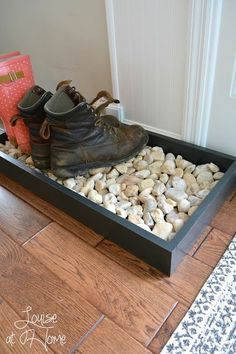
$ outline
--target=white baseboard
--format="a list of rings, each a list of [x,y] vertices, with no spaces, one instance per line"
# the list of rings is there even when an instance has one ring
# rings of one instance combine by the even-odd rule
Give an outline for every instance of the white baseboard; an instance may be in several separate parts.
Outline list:
[[[169,131],[157,128],[143,123],[141,123],[134,121],[126,119],[123,119],[123,123],[130,125],[133,124],[137,124],[141,125],[144,129],[152,132],[157,133],[162,135],[171,137],[179,140],[182,139],[182,136],[179,134]]]
[[[124,113],[123,106],[122,106],[119,104],[110,104],[106,109],[106,114],[110,114],[114,116],[120,121],[126,124],[130,125],[134,124],[138,124],[140,125],[146,130],[177,139],[182,139],[182,136],[179,134],[169,131],[161,129],[142,123],[137,122],[132,120],[125,119],[124,117]]]

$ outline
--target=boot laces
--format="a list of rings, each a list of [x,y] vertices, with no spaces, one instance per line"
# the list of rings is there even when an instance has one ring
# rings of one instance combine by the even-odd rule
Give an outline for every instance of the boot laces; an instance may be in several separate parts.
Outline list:
[[[68,95],[69,95],[75,104],[82,103],[80,102],[85,101],[85,98],[76,90],[75,86],[71,86],[73,87],[69,87],[68,92],[67,90]]]
[[[101,127],[104,131],[109,133],[110,134],[116,135],[116,131],[115,127],[111,126],[106,120],[105,118],[99,115],[94,107],[87,103],[86,104],[87,108],[90,113],[94,116],[94,126],[99,127]]]
[[[115,127],[110,125],[106,120],[104,117],[99,117],[95,122],[95,126],[97,126],[102,127],[105,132],[107,132],[112,135],[116,135],[116,129]]]

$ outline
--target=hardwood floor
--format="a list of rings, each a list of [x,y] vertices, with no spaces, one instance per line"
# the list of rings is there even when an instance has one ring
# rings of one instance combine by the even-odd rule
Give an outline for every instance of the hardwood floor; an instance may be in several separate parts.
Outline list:
[[[187,311],[197,294],[217,263],[236,231],[236,190],[232,193],[210,225],[206,229],[172,276],[168,277],[63,213],[3,175],[0,176],[0,353],[45,353],[45,345],[50,353],[81,353],[85,354],[136,353],[159,353]]]

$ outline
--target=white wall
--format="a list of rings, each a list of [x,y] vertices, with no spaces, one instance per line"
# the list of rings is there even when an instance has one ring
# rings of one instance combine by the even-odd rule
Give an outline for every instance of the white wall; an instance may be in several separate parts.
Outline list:
[[[236,156],[236,94],[234,98],[230,96],[232,78],[233,76],[233,69],[235,69],[235,80],[236,78],[236,0],[224,0],[223,3],[221,25],[217,61],[214,88],[210,121],[208,133],[207,144],[208,147],[222,151]],[[236,80],[235,82],[235,89],[236,87]],[[234,65],[234,60],[235,62],[235,68]]]
[[[140,122],[147,128],[180,138],[182,128],[184,97],[185,74],[187,42],[188,4],[188,0],[108,0],[107,5],[113,6],[114,24],[114,39],[116,48],[119,94],[121,103],[124,107],[124,114],[125,120]],[[108,12],[108,18],[113,15]]]
[[[66,79],[72,79],[75,86],[90,100],[99,90],[104,89],[111,90],[110,66],[107,39],[107,35],[104,0],[2,0],[0,2],[0,53],[16,50],[20,50],[24,53],[30,54],[33,66],[36,82],[44,87],[48,89],[54,90],[57,82]]]

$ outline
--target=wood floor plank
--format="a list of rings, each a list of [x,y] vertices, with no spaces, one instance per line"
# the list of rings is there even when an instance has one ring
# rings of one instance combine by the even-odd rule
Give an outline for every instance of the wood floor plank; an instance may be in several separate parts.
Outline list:
[[[17,197],[12,193],[5,189],[4,187],[0,186],[0,228],[12,237],[16,242],[20,243],[24,242],[35,234],[47,225],[51,221],[48,217],[44,215],[34,208],[22,200]]]
[[[24,323],[24,329],[20,330],[17,321],[22,320],[11,307],[0,297],[0,353],[5,354],[13,353],[22,354],[38,354],[46,352],[45,345],[45,341],[38,336],[32,333],[32,328],[28,325]],[[28,339],[33,339],[24,342],[24,337],[20,335],[27,330]],[[48,346],[46,346],[48,354],[52,354],[53,353]]]
[[[208,235],[195,254],[194,257],[195,258],[213,267],[215,267],[218,262],[222,256],[232,239],[233,236],[227,234],[216,229],[212,229],[212,230]]]
[[[224,232],[231,235],[235,235],[236,233],[236,204],[235,204],[231,201],[225,201],[223,205],[212,221],[211,226]]]
[[[232,200],[236,195],[236,188],[234,188],[228,196],[226,200],[231,201],[232,201]]]
[[[182,302],[185,306],[189,306],[192,302],[200,289],[212,271],[212,267],[201,263],[202,262],[187,255],[184,258],[173,275],[168,277],[159,271],[108,240],[104,240],[97,247],[101,252],[141,278],[154,285],[156,289],[162,289],[163,292],[172,296]]]
[[[149,342],[150,338],[154,335],[177,302],[171,296],[166,294],[158,287],[154,287],[143,278],[138,277],[105,256],[55,223],[52,223],[25,246],[30,253],[39,259],[50,269],[81,294],[85,298],[89,300],[92,304],[121,327],[128,333],[145,345]]]
[[[233,207],[236,207],[236,190],[235,192],[231,199],[230,200],[231,205],[233,205]]]
[[[172,312],[154,338],[151,342],[148,347],[153,353],[160,353],[160,352],[163,348],[178,325],[188,310],[188,307],[185,306],[179,303]]]
[[[189,251],[188,254],[191,256],[195,255],[194,254],[205,239],[209,233],[212,229],[212,227],[210,226],[206,226],[206,227],[203,231],[201,235],[200,235],[198,239],[193,246]]]
[[[77,221],[65,213],[61,211],[49,203],[45,201],[23,187],[13,181],[4,175],[0,173],[0,185],[4,186],[7,189],[14,192],[14,194],[21,198],[31,205],[36,208],[41,212],[45,214],[50,218],[55,221],[62,226],[72,232],[85,241],[93,246],[95,246],[104,238],[87,227],[78,221]]]
[[[66,335],[66,344],[62,347],[57,343],[50,346],[55,352],[59,353],[63,352],[67,353],[74,343],[80,340],[98,320],[101,316],[100,312],[58,277],[50,271],[36,259],[4,233],[0,231],[0,293],[13,309],[17,313],[22,315],[28,306],[31,306],[30,318],[32,318],[32,314],[56,314],[57,320],[50,334],[55,336]],[[45,329],[37,327],[36,332],[41,338],[45,338]]]
[[[96,328],[90,336],[88,336],[79,348],[72,353],[83,354],[116,354],[120,353],[131,354],[151,354],[151,352],[130,336],[110,320],[108,318],[104,318],[104,319]]]

